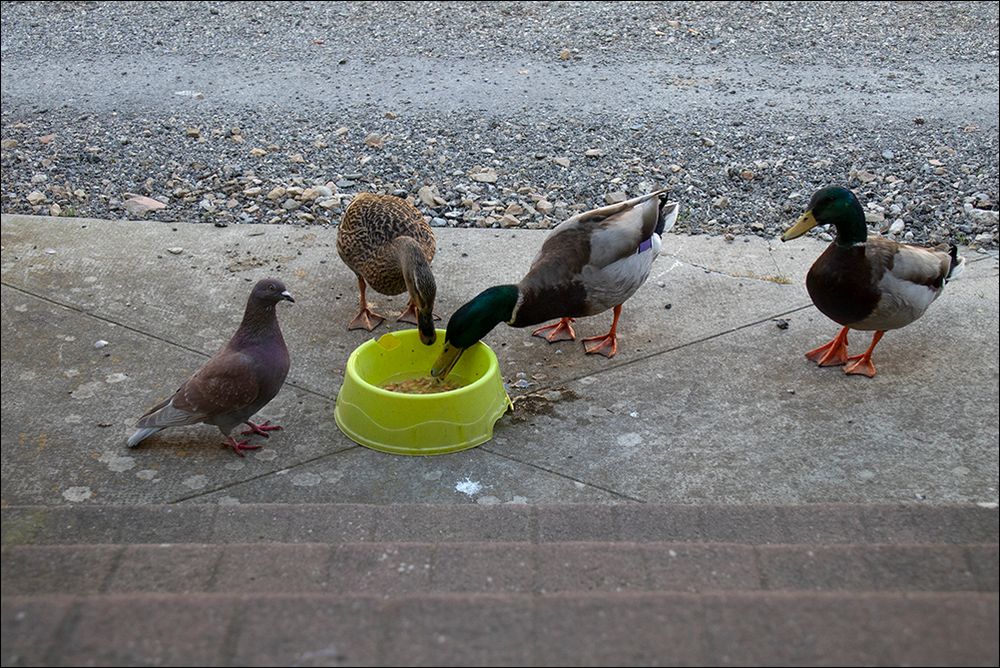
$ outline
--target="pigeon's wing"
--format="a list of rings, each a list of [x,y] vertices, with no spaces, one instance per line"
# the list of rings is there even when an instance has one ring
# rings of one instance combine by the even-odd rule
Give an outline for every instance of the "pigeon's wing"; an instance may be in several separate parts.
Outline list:
[[[138,421],[136,427],[171,427],[198,423],[210,418],[245,408],[257,398],[259,391],[259,382],[250,357],[237,351],[225,350],[210,360],[184,383],[172,397],[151,410]]]

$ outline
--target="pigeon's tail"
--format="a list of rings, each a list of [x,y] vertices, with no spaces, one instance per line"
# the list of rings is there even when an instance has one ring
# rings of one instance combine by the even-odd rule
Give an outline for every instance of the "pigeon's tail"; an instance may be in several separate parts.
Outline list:
[[[143,428],[139,429],[129,438],[127,443],[128,447],[135,447],[142,441],[148,437],[162,430],[162,427],[150,427],[148,428]]]

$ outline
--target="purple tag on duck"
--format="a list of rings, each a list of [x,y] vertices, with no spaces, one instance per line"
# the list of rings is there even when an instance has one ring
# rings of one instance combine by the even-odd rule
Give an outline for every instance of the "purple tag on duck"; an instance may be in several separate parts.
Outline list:
[[[652,238],[650,237],[641,242],[636,253],[639,254],[652,247]]]

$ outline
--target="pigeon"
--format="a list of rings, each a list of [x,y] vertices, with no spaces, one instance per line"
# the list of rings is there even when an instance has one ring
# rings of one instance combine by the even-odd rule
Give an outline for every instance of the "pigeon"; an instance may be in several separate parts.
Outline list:
[[[149,436],[169,427],[203,423],[217,426],[225,437],[225,443],[243,458],[243,451],[259,449],[260,445],[248,445],[248,440],[235,440],[229,433],[243,422],[251,427],[240,435],[258,434],[269,438],[268,432],[282,428],[267,421],[258,425],[248,419],[276,396],[289,370],[290,358],[276,317],[276,304],[283,299],[294,303],[294,299],[279,279],[267,278],[258,282],[251,292],[241,324],[228,343],[186,381],[172,396],[153,407],[139,419],[135,426],[137,430],[128,440],[128,447],[134,447]]]

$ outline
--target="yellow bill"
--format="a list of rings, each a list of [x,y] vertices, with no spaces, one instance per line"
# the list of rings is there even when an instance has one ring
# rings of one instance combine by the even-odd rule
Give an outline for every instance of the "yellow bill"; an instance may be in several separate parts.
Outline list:
[[[787,241],[800,237],[819,224],[813,214],[812,210],[808,210],[802,215],[792,227],[785,232],[781,238],[782,242]]]

